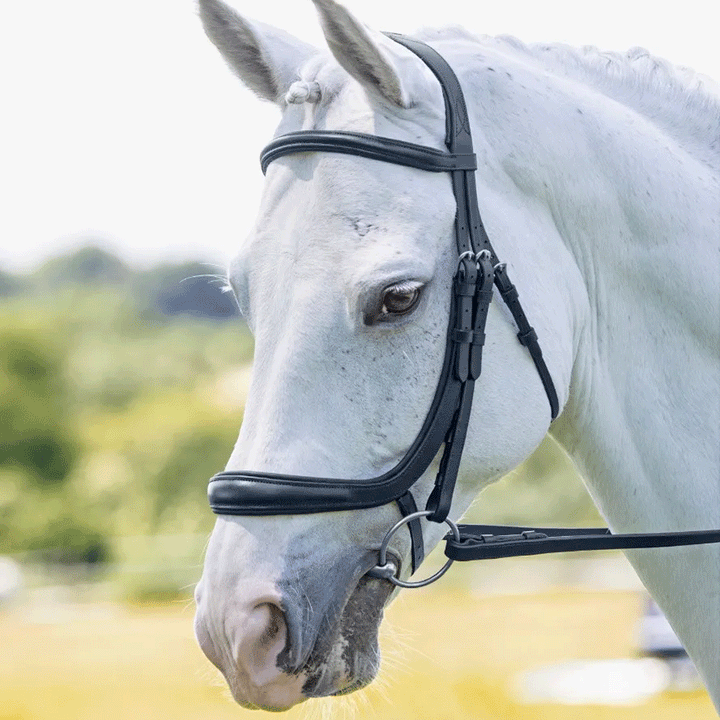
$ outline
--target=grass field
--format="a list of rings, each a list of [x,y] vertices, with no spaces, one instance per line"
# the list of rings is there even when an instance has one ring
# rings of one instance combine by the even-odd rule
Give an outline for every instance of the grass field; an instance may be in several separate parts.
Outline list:
[[[657,696],[641,704],[629,707],[525,705],[514,698],[512,688],[517,673],[571,658],[599,659],[632,656],[633,628],[642,604],[636,592],[546,592],[535,595],[473,597],[466,591],[439,587],[400,597],[390,608],[383,643],[386,662],[378,682],[369,689],[346,698],[310,702],[294,709],[284,717],[295,719],[364,718],[380,720],[712,720],[717,717],[704,691]],[[230,701],[228,691],[196,646],[192,633],[192,607],[187,605],[135,608],[112,604],[87,605],[23,606],[0,613],[0,720],[217,720],[270,717],[264,713],[243,710]]]

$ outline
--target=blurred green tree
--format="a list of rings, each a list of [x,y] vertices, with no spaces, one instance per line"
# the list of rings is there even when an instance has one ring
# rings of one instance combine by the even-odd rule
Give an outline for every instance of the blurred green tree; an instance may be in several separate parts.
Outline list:
[[[115,285],[124,283],[132,277],[132,271],[128,265],[115,254],[96,245],[90,244],[77,250],[54,257],[46,261],[32,274],[32,278],[40,288],[53,289],[68,285],[87,285],[92,284]]]
[[[19,275],[0,269],[0,298],[8,297],[16,295],[22,292],[25,288],[26,283],[24,281]]]
[[[229,423],[223,429],[216,425],[188,428],[184,437],[177,438],[165,463],[152,478],[154,504],[153,513],[153,523],[156,528],[172,512],[180,512],[191,503],[197,506],[200,500],[198,511],[204,511],[206,501],[205,492],[199,493],[198,489],[204,481],[226,465],[238,429]]]
[[[243,322],[216,322],[237,313],[233,296],[221,290],[222,276],[210,276],[214,269],[201,263],[166,264],[140,272],[105,250],[89,247],[48,261],[32,274],[0,276],[0,552],[30,552],[32,557],[54,563],[99,562],[118,552],[118,535],[159,532],[205,532],[215,519],[206,507],[204,484],[208,476],[224,465],[236,436],[241,405],[226,385],[252,356],[252,338]],[[24,284],[29,291],[14,292]]]
[[[77,456],[77,447],[66,424],[66,409],[67,393],[62,380],[60,360],[48,345],[44,345],[36,338],[19,332],[3,331],[0,335],[0,453],[0,465],[18,465],[28,471],[28,477],[39,486],[60,484],[66,480]]]
[[[0,331],[0,467],[0,551],[38,550],[43,558],[64,563],[98,563],[108,558],[109,546],[103,534],[87,515],[84,501],[67,485],[79,456],[79,443],[75,437],[71,420],[69,391],[64,381],[62,356],[50,343],[31,333],[5,329]]]

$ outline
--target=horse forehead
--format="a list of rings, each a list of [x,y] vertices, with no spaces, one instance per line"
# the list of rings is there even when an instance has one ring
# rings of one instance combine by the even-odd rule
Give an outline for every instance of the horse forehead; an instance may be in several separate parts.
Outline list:
[[[281,276],[293,282],[315,279],[326,285],[346,285],[349,280],[371,280],[375,271],[386,271],[388,264],[399,264],[420,254],[437,255],[439,248],[451,238],[455,206],[448,178],[366,159],[324,153],[315,167],[309,180],[303,179],[303,168],[312,158],[299,158],[297,166],[285,167],[268,180],[267,205],[253,234],[241,253],[245,259],[236,263],[261,280],[263,288]]]

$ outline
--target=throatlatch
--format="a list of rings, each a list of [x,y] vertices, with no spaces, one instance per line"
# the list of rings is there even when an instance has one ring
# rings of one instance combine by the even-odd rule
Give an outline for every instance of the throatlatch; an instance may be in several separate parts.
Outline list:
[[[469,421],[475,380],[480,377],[486,320],[495,285],[517,324],[519,341],[528,349],[548,398],[552,420],[559,412],[558,397],[535,332],[521,307],[518,291],[508,277],[506,265],[495,254],[480,217],[475,182],[476,161],[464,97],[456,75],[446,61],[429,45],[400,35],[387,35],[414,53],[431,69],[442,88],[445,106],[447,151],[392,139],[360,133],[333,131],[298,131],[277,137],[260,154],[263,173],[272,161],[294,153],[327,152],[353,155],[433,172],[449,172],[456,205],[455,234],[458,256],[453,285],[445,354],[436,392],[419,434],[398,464],[384,475],[367,480],[322,478],[244,471],[220,472],[209,481],[208,495],[212,510],[218,514],[243,515],[290,515],[370,508],[397,502],[402,518],[386,535],[381,547],[380,564],[369,573],[404,587],[418,587],[439,578],[454,560],[481,559],[577,550],[652,547],[720,542],[720,530],[638,535],[612,535],[608,529],[520,528],[508,526],[456,525],[448,518]],[[446,554],[450,561],[429,580],[413,583],[399,580],[398,569],[387,557],[388,542],[396,531],[407,523],[412,543],[412,572],[416,570],[424,557],[421,518],[450,525],[451,532],[446,539]],[[418,511],[411,489],[443,449],[435,484],[424,510]]]

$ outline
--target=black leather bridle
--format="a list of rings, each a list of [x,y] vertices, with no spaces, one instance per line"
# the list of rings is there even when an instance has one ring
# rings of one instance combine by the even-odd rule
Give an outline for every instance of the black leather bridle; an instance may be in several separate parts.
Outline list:
[[[518,340],[528,349],[549,400],[552,420],[559,412],[557,394],[534,331],[523,310],[516,289],[492,247],[480,217],[475,184],[476,161],[464,97],[455,73],[441,55],[424,43],[396,34],[387,35],[414,53],[429,67],[442,86],[445,105],[447,152],[394,139],[352,132],[304,131],[283,134],[267,145],[260,156],[263,173],[274,159],[293,153],[328,152],[353,155],[429,171],[450,173],[457,208],[455,230],[458,258],[454,277],[445,354],[436,392],[419,434],[397,466],[373,479],[336,479],[242,471],[220,472],[209,481],[208,495],[212,510],[219,515],[292,515],[372,508],[396,501],[404,518],[386,535],[376,575],[401,585],[394,563],[386,563],[385,552],[389,538],[403,523],[408,525],[412,543],[412,569],[413,573],[425,557],[420,519],[448,523],[453,531],[446,539],[446,554],[450,561],[480,559],[594,549],[655,547],[720,542],[720,530],[629,535],[613,535],[607,528],[534,528],[480,525],[455,525],[448,518],[472,406],[474,383],[480,375],[485,324],[495,285],[518,327]],[[436,480],[424,511],[418,511],[411,489],[443,448]]]

